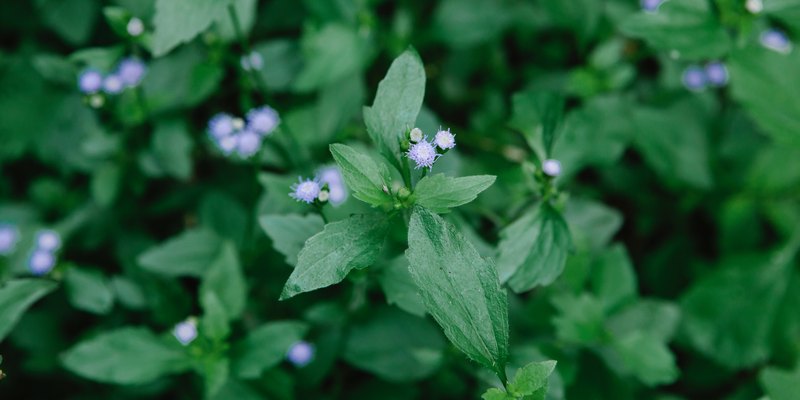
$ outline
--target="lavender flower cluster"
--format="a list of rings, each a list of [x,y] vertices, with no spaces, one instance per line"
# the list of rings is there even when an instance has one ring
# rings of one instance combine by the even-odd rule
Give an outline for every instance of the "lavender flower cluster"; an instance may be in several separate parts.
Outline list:
[[[688,89],[694,91],[699,91],[709,87],[723,87],[728,83],[729,77],[728,70],[724,63],[717,61],[712,61],[703,66],[694,64],[687,67],[684,71],[682,77],[683,85]]]
[[[280,124],[280,117],[275,109],[265,105],[250,110],[246,115],[246,121],[227,113],[218,113],[211,118],[208,123],[208,133],[215,146],[226,155],[235,154],[242,158],[249,158],[256,154],[261,148],[263,139],[271,134]]]
[[[338,205],[344,202],[347,197],[347,190],[341,173],[337,167],[336,166],[326,167],[319,171],[316,177],[309,179],[298,178],[298,183],[291,186],[291,190],[289,196],[298,201],[310,204],[318,200],[323,203],[329,202],[333,205]]]
[[[6,256],[11,254],[15,250],[17,242],[19,241],[19,231],[15,225],[4,223],[0,225],[0,256]]]
[[[408,135],[410,146],[406,154],[408,158],[415,162],[415,169],[426,168],[431,169],[436,160],[447,151],[455,147],[455,135],[451,133],[449,129],[445,130],[440,129],[435,135],[433,141],[429,142],[427,138],[419,128],[413,128]]]
[[[37,233],[33,249],[28,260],[28,265],[31,273],[38,276],[45,275],[53,269],[57,261],[57,253],[61,246],[62,242],[60,235],[56,232],[52,230],[42,230]]]
[[[128,57],[119,62],[113,72],[105,75],[97,69],[91,68],[84,69],[79,75],[78,80],[78,87],[81,92],[88,95],[95,95],[101,93],[108,95],[117,95],[127,88],[133,88],[140,84],[146,73],[146,64],[141,60],[134,57]],[[103,103],[93,105],[99,106]]]

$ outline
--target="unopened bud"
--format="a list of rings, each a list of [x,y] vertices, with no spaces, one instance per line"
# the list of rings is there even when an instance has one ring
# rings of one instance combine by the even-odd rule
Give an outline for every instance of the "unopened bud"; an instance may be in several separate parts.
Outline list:
[[[410,141],[414,143],[418,142],[423,139],[423,132],[418,128],[414,128],[409,132],[409,137]]]

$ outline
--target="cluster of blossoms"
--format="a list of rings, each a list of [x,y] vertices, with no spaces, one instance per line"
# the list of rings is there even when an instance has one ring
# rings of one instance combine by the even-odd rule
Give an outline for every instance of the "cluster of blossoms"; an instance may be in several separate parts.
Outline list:
[[[449,150],[455,147],[455,135],[451,133],[449,129],[445,130],[440,129],[435,135],[433,141],[429,142],[427,138],[419,128],[413,128],[408,135],[410,146],[406,154],[408,158],[415,162],[415,168],[427,168],[431,169],[435,161],[442,155]]]
[[[0,255],[5,256],[11,254],[14,250],[19,239],[19,232],[15,225],[8,224],[0,224]]]
[[[33,249],[28,260],[28,265],[32,274],[39,276],[46,274],[52,270],[56,263],[57,259],[57,252],[60,248],[62,243],[60,235],[56,232],[51,230],[43,230],[37,233]]]
[[[782,31],[773,28],[763,31],[759,38],[761,45],[768,49],[784,54],[789,54],[792,50],[792,43],[788,36]]]
[[[176,324],[173,330],[173,336],[184,346],[186,346],[196,339],[198,335],[197,324],[197,319],[194,317],[190,317],[185,320]]]
[[[303,367],[309,364],[314,359],[314,347],[309,343],[301,340],[292,345],[287,352],[286,357],[288,361],[297,367]]]
[[[280,122],[279,114],[272,108],[265,105],[250,110],[246,115],[246,121],[226,113],[218,113],[211,118],[208,123],[208,134],[216,146],[226,155],[236,154],[243,158],[249,158],[256,154],[261,148],[263,139],[271,134],[278,126]]]
[[[146,72],[146,65],[138,58],[130,57],[124,59],[119,62],[113,72],[105,75],[97,69],[91,68],[87,68],[80,73],[78,79],[78,87],[81,92],[90,96],[92,106],[98,107],[102,106],[104,98],[98,95],[102,92],[107,95],[117,95],[127,88],[132,88],[138,86],[141,82]]]
[[[258,70],[262,69],[264,64],[263,59],[260,53],[254,51],[250,53],[241,57],[240,62],[242,69],[247,71],[254,70]]]
[[[711,61],[704,66],[696,65],[691,65],[684,70],[682,78],[682,82],[687,89],[695,91],[703,90],[707,87],[721,87],[726,85],[729,79],[728,70],[724,63],[717,61]]]
[[[347,197],[347,190],[341,173],[337,167],[326,167],[319,171],[316,177],[309,179],[298,178],[298,183],[291,186],[291,190],[289,196],[298,201],[310,204],[318,200],[321,203],[329,202],[334,205],[338,205],[344,202]]]

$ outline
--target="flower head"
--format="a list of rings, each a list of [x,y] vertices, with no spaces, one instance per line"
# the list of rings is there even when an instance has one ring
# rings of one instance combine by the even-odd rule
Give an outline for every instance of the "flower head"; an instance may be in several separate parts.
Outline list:
[[[640,3],[643,10],[649,12],[655,12],[664,0],[641,0]]]
[[[144,32],[144,25],[142,20],[138,18],[135,17],[131,18],[126,26],[126,29],[129,35],[133,37],[137,37]]]
[[[240,60],[240,63],[243,69],[248,71],[251,70],[260,70],[263,66],[263,58],[260,53],[254,51],[247,55],[243,55]]]
[[[785,54],[788,54],[792,49],[792,44],[787,35],[782,31],[775,29],[769,29],[769,30],[762,32],[760,36],[760,41],[763,46],[771,50]]]
[[[103,91],[108,94],[119,94],[123,90],[125,86],[124,82],[120,76],[116,74],[112,74],[105,77],[103,81]]]
[[[30,256],[28,261],[29,269],[34,275],[41,276],[51,271],[55,265],[56,261],[56,257],[52,252],[44,250],[35,250]]]
[[[268,106],[264,106],[252,109],[247,114],[247,128],[263,135],[268,135],[277,127],[280,122],[279,116],[276,110]]]
[[[235,130],[234,125],[234,118],[230,114],[224,113],[218,113],[211,118],[208,123],[208,130],[210,135],[214,138],[219,139],[226,136],[230,136]]]
[[[146,69],[144,62],[137,58],[132,57],[122,60],[118,65],[117,70],[117,74],[125,85],[128,87],[133,87],[139,84],[144,76]]]
[[[708,63],[705,67],[705,76],[708,83],[713,86],[719,87],[724,86],[728,82],[729,76],[727,68],[724,63],[717,61]]]
[[[348,193],[341,173],[338,167],[332,166],[331,167],[327,167],[319,171],[318,175],[321,183],[328,185],[329,199],[330,203],[334,205],[338,205],[342,203],[347,199]]]
[[[445,131],[440,129],[436,134],[434,138],[434,142],[439,149],[446,150],[451,149],[456,146],[455,139],[455,135],[450,132],[449,129]]]
[[[42,250],[50,252],[53,252],[60,248],[62,242],[60,235],[56,232],[52,230],[43,230],[38,232],[36,236],[36,245],[38,250]]]
[[[237,143],[236,150],[239,156],[244,158],[248,158],[254,155],[260,150],[262,142],[262,136],[250,130],[244,130],[237,134]]]
[[[19,238],[19,233],[16,227],[12,225],[8,224],[0,224],[0,255],[6,255],[11,253],[14,249]]]
[[[409,133],[409,138],[412,143],[420,142],[423,138],[423,133],[421,129],[414,127]]]
[[[745,4],[745,8],[752,14],[756,14],[760,13],[763,9],[763,4],[762,0],[747,0]]]
[[[314,347],[307,342],[301,340],[292,345],[287,352],[286,358],[291,363],[297,367],[303,367],[309,364],[314,359]]]
[[[173,332],[174,337],[183,345],[185,346],[192,342],[198,335],[197,327],[197,323],[195,318],[190,317],[183,321],[175,325]]]
[[[408,158],[412,160],[416,163],[416,168],[432,168],[433,164],[439,156],[431,143],[424,139],[423,140],[412,145],[407,153]]]
[[[308,204],[312,203],[319,195],[321,188],[319,181],[316,179],[311,180],[311,179],[304,180],[299,177],[298,182],[291,187],[292,192],[288,195],[298,201],[304,202]]]
[[[706,75],[705,71],[701,66],[693,65],[686,68],[683,73],[682,80],[683,83],[686,88],[693,91],[698,91],[704,89],[706,85]]]
[[[558,160],[554,159],[546,159],[542,164],[542,169],[545,174],[552,177],[556,177],[560,175],[562,170],[561,164]]]
[[[103,84],[103,75],[99,71],[90,68],[85,70],[81,72],[78,78],[78,86],[80,91],[86,94],[96,93],[102,88]]]
[[[232,154],[234,150],[238,147],[239,137],[238,135],[232,135],[217,139],[216,143],[219,149],[226,155]]]

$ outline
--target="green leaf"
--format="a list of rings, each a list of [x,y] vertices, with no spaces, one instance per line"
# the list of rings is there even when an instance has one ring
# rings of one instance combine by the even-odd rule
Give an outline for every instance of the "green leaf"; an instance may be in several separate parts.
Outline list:
[[[302,322],[292,321],[275,321],[263,325],[253,330],[240,342],[235,345],[233,351],[234,356],[232,370],[235,376],[242,379],[254,379],[259,377],[263,371],[275,366],[283,360],[288,350],[293,344],[302,339],[308,329],[308,325]]]
[[[507,393],[503,390],[498,388],[489,388],[482,396],[482,400],[517,400],[517,397],[512,396]]]
[[[771,367],[762,370],[759,375],[759,381],[769,396],[769,400],[795,400],[797,397],[797,390],[800,385],[800,367],[796,367],[794,371],[787,371]]]
[[[553,298],[552,303],[559,313],[552,321],[556,331],[556,336],[561,340],[569,343],[589,345],[597,343],[606,336],[604,325],[605,316],[602,303],[590,294],[584,293],[579,296],[569,293],[563,293]]]
[[[213,341],[221,341],[227,338],[230,333],[229,319],[231,319],[228,315],[225,306],[215,292],[207,290],[200,293],[200,302],[204,311],[204,315],[200,321],[200,333]]]
[[[113,6],[103,7],[102,12],[110,28],[119,36],[125,38],[130,37],[130,35],[127,31],[127,25],[132,17],[131,13],[123,7]]]
[[[594,292],[604,305],[606,311],[612,310],[626,303],[636,299],[638,294],[636,276],[626,250],[623,245],[618,244],[599,255],[592,268],[592,285]]]
[[[726,31],[717,20],[713,12],[709,1],[701,0],[671,0],[660,5],[657,12],[643,12],[635,14],[624,22],[621,27],[622,31],[629,35],[643,39],[656,48],[663,51],[670,51],[675,50],[681,58],[694,60],[719,58],[727,52],[731,45],[730,39]]]
[[[169,374],[182,372],[189,368],[190,361],[181,347],[173,340],[171,345],[157,337],[147,329],[134,327],[127,327],[103,333],[97,336],[79,343],[67,351],[62,358],[63,366],[70,371],[84,378],[105,383],[126,384],[143,384]]]
[[[15,279],[7,282],[0,286],[0,343],[10,333],[24,313],[32,304],[56,288],[57,284],[52,281],[40,279]]]
[[[512,100],[513,104],[513,115],[510,124],[513,128],[521,132],[531,148],[537,155],[541,161],[550,158],[555,140],[562,118],[565,99],[561,96],[552,92],[528,91],[515,94]]]
[[[609,331],[618,336],[623,336],[631,332],[639,330],[663,342],[667,342],[671,340],[678,328],[681,315],[678,306],[670,302],[656,300],[645,299],[636,302],[616,311],[607,321]]]
[[[182,43],[190,41],[200,33],[206,30],[216,18],[228,13],[227,6],[232,2],[229,0],[157,0],[154,19],[153,55],[159,57],[164,55],[177,46]]]
[[[261,55],[263,60],[271,60],[269,68],[263,68],[258,71],[264,83],[269,89],[277,91],[287,90],[294,79],[301,69],[302,63],[299,47],[295,41],[280,39],[259,43],[253,46],[253,51]]]
[[[178,120],[169,120],[158,123],[152,138],[151,150],[143,156],[148,158],[140,163],[144,163],[143,168],[148,175],[158,177],[164,175],[168,175],[184,181],[190,178],[192,170],[192,163],[191,154],[193,142],[188,132],[185,122]]]
[[[783,23],[796,34],[800,34],[800,1],[796,0],[771,0],[763,3],[764,13],[779,20]]]
[[[112,204],[118,193],[121,174],[119,166],[113,163],[105,163],[93,171],[91,183],[91,192],[93,197],[98,204],[104,206],[108,206]]]
[[[270,238],[275,249],[285,256],[286,262],[290,265],[294,266],[297,262],[297,257],[305,242],[312,236],[323,230],[324,223],[321,217],[317,214],[310,214],[303,216],[295,214],[281,215],[271,214],[259,217],[259,222],[262,228]]]
[[[449,0],[440,2],[434,13],[432,27],[437,38],[454,48],[459,49],[470,47],[498,38],[506,27],[513,21],[513,12],[511,7],[504,3],[490,0]]]
[[[495,176],[486,175],[462,177],[455,178],[446,176],[443,174],[435,174],[437,175],[426,176],[417,183],[414,192],[415,203],[437,213],[446,213],[451,208],[457,207],[472,201],[483,191],[493,184],[496,178]]]
[[[612,345],[618,354],[625,371],[632,374],[643,383],[649,386],[654,386],[666,384],[673,382],[678,378],[679,374],[674,357],[667,346],[659,339],[643,332],[637,331],[631,333],[620,339],[616,339]]]
[[[225,71],[219,63],[212,60],[206,49],[199,45],[182,47],[167,56],[152,61],[148,66],[148,70],[142,81],[141,88],[144,93],[147,106],[151,114],[160,114],[169,111],[193,107],[216,92],[224,76]],[[118,112],[118,116],[126,121],[130,121],[131,117],[124,114],[124,110]],[[138,102],[134,102],[130,107],[139,107]]]
[[[354,192],[353,196],[374,206],[381,206],[392,202],[392,198],[387,192],[391,184],[391,178],[387,166],[382,163],[378,163],[371,158],[358,152],[351,147],[341,144],[331,144],[330,151],[339,166],[347,187]]]
[[[43,22],[66,41],[73,45],[80,45],[85,43],[89,38],[91,34],[98,16],[99,6],[98,1],[94,0],[75,0],[67,2],[56,0],[37,0],[36,2]]]
[[[415,207],[410,220],[408,236],[409,248],[406,253],[411,274],[419,288],[427,309],[443,329],[449,340],[470,358],[503,375],[508,352],[508,308],[506,293],[501,287],[493,261],[481,257],[477,251],[456,228],[437,215],[421,207]]]
[[[416,285],[409,271],[408,262],[406,258],[401,256],[396,258],[388,263],[380,272],[378,277],[378,281],[385,295],[388,304],[393,304],[407,312],[421,317],[425,315],[426,311],[422,298]]]
[[[389,381],[405,382],[419,380],[429,376],[437,370],[443,361],[445,343],[436,326],[426,319],[414,316],[392,307],[382,307],[365,320],[353,323],[349,329],[349,335],[345,343],[343,357],[350,364]]]
[[[509,383],[508,390],[519,397],[528,396],[539,396],[543,399],[547,392],[549,377],[555,369],[556,361],[551,360],[542,362],[532,362],[521,368],[517,371],[513,380]]]
[[[309,91],[330,84],[359,72],[365,65],[368,60],[370,48],[365,40],[355,29],[334,23],[327,25],[317,32],[308,32],[304,34],[301,45],[306,61],[305,65],[296,78],[293,85],[298,91]]]
[[[380,254],[388,229],[388,221],[384,215],[376,214],[355,215],[345,220],[334,222],[326,225],[323,231],[308,239],[299,254],[297,264],[285,285],[280,299],[285,300],[298,294],[329,286],[341,282],[353,267],[360,269],[372,265]]]
[[[222,240],[212,232],[201,229],[187,231],[155,247],[149,249],[137,257],[137,263],[143,268],[151,272],[170,277],[181,276],[188,276],[199,277],[203,275],[211,264],[216,258],[223,244]]]
[[[200,368],[200,372],[204,379],[204,398],[208,399],[214,397],[222,388],[228,380],[230,373],[230,360],[223,356],[214,356],[214,357],[204,359]]]
[[[66,59],[56,55],[50,54],[37,54],[32,60],[33,66],[42,77],[49,81],[63,85],[72,87],[76,82],[76,77],[78,73],[77,69],[73,63]]]
[[[249,232],[250,224],[250,218],[249,211],[236,199],[223,193],[214,191],[205,196],[202,201],[199,208],[199,214],[202,225],[213,229],[216,233],[222,237],[230,240],[239,246],[242,246]]]
[[[571,197],[565,207],[563,215],[568,225],[574,247],[578,252],[583,251],[596,252],[604,250],[610,241],[621,227],[623,222],[622,213],[599,202],[579,197]]]
[[[501,282],[507,282],[514,292],[520,293],[538,286],[550,285],[563,271],[567,255],[571,242],[569,230],[562,216],[546,202],[526,212],[523,216],[500,232],[499,255],[498,266]]]
[[[415,49],[409,48],[393,61],[384,79],[380,82],[375,99],[371,107],[364,107],[363,114],[368,134],[387,159],[392,161],[398,169],[403,161],[400,152],[400,142],[405,131],[414,127],[419,112],[424,98],[426,77],[424,67]]]
[[[67,268],[65,275],[64,282],[67,293],[67,297],[71,305],[78,309],[97,314],[106,314],[111,311],[114,301],[114,295],[108,279],[99,271],[75,267]]]
[[[225,309],[226,315],[232,320],[237,319],[243,312],[246,304],[247,286],[245,280],[239,261],[237,252],[235,247],[231,242],[226,242],[222,246],[215,260],[208,268],[204,276],[200,289],[200,295],[202,299],[206,293],[214,293],[218,298]]]

